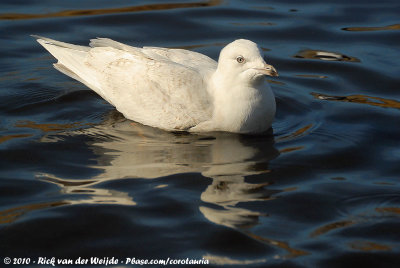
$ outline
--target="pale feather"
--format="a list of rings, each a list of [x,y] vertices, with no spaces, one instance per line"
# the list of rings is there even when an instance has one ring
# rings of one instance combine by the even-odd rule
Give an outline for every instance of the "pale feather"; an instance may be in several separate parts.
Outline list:
[[[58,63],[54,65],[56,69],[88,86],[110,103],[127,118],[143,124],[167,130],[187,130],[193,132],[224,131],[240,133],[258,133],[266,131],[271,126],[276,108],[274,96],[269,85],[263,82],[263,74],[277,76],[276,70],[265,62],[261,55],[261,50],[254,42],[242,39],[236,40],[224,47],[221,51],[218,63],[206,56],[199,53],[186,50],[150,47],[137,48],[105,38],[92,39],[89,47],[74,45],[42,37],[36,36],[38,42],[58,59]]]
[[[196,68],[196,61],[202,61],[206,56],[196,53],[185,53],[181,50],[171,50],[167,53],[153,48],[136,48],[105,38],[91,40],[90,44],[93,48],[71,45],[46,38],[37,37],[39,43],[60,61],[55,65],[56,69],[88,86],[113,105],[126,117],[143,124],[168,130],[186,130],[212,117],[212,101],[207,91],[204,79],[211,74],[212,68],[216,69],[216,62],[207,57],[210,70],[202,68]],[[184,65],[179,63],[193,63]]]

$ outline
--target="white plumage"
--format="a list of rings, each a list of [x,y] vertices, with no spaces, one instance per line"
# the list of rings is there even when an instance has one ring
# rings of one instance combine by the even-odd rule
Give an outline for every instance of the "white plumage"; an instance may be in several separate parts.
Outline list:
[[[266,64],[257,45],[252,41],[241,39],[228,44],[221,52],[218,63],[205,55],[187,50],[152,47],[139,48],[130,46],[105,38],[92,39],[89,47],[69,44],[38,36],[34,36],[40,44],[50,52],[59,62],[53,65],[59,71],[81,82],[93,90],[110,103],[127,118],[143,124],[171,131],[185,131],[198,132],[221,131],[240,133],[259,133],[270,129],[275,113],[275,99],[270,87],[262,78],[265,75],[277,76],[276,70],[270,65]]]

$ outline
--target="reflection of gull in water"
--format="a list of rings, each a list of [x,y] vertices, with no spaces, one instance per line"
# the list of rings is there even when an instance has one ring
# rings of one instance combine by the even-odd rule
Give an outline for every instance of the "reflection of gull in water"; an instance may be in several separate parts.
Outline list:
[[[102,172],[96,176],[79,184],[77,180],[62,179],[52,175],[41,176],[41,178],[61,186],[68,193],[91,195],[91,201],[84,199],[80,202],[95,202],[129,204],[134,204],[134,200],[125,193],[107,190],[103,191],[94,185],[107,181],[125,178],[158,178],[174,174],[194,172],[213,179],[213,183],[201,194],[201,201],[217,205],[222,208],[218,210],[204,206],[199,209],[210,221],[228,226],[251,225],[257,223],[259,213],[235,207],[237,203],[261,200],[267,200],[272,193],[265,189],[266,184],[253,184],[245,182],[245,176],[259,174],[268,172],[266,163],[277,156],[277,151],[273,147],[273,138],[269,136],[257,137],[244,137],[236,134],[220,133],[207,134],[207,136],[167,132],[138,124],[125,119],[118,113],[112,112],[106,121],[95,127],[43,137],[42,142],[49,142],[56,141],[63,135],[83,135],[95,137],[95,141],[88,144],[97,156],[97,168]]]
[[[203,206],[202,205],[199,209],[204,216],[210,221],[215,223],[221,225],[234,228],[239,227],[244,228],[254,226],[258,221],[258,217],[262,215],[260,213],[241,208],[231,207],[226,207],[226,209],[215,209]]]
[[[327,51],[313,50],[303,50],[293,56],[297,58],[314,59],[329,61],[342,61],[359,62],[360,60],[354,57],[348,56],[340,53]]]
[[[256,184],[246,183],[244,177],[239,175],[234,176],[218,177],[213,179],[213,183],[202,193],[201,198],[202,201],[219,205],[222,209],[209,208],[204,206],[200,207],[200,210],[207,219],[218,224],[230,227],[248,227],[257,224],[260,213],[241,208],[235,207],[239,202],[262,201],[272,199],[271,195],[277,191],[267,191],[264,187],[269,184]]]
[[[127,193],[118,191],[98,188],[95,187],[95,185],[103,181],[94,179],[84,180],[76,180],[66,179],[60,178],[50,174],[41,173],[37,175],[37,178],[44,181],[53,183],[61,187],[63,194],[72,195],[81,195],[86,197],[82,199],[73,199],[63,200],[68,204],[83,204],[81,203],[90,204],[109,204],[132,205],[137,205]]]
[[[226,177],[222,177],[214,178],[212,184],[208,186],[201,196],[201,200],[208,203],[212,203],[218,205],[223,208],[217,209],[203,206],[199,209],[207,219],[215,223],[229,227],[248,227],[257,224],[260,213],[242,208],[235,207],[239,202],[262,201],[273,199],[271,195],[276,192],[266,190],[264,187],[268,185],[267,183],[263,184],[256,184],[246,183],[243,176],[228,176]]]
[[[246,176],[268,173],[268,162],[278,156],[278,151],[274,149],[272,136],[254,137],[244,137],[236,134],[218,133],[210,133],[205,136],[179,133],[172,133],[133,123],[125,119],[118,113],[112,112],[103,123],[94,127],[71,132],[59,133],[43,137],[41,142],[55,142],[63,139],[63,135],[83,135],[91,140],[88,144],[90,149],[95,153],[99,172],[97,176],[84,180],[58,178],[54,175],[40,176],[40,179],[55,183],[61,187],[63,192],[70,195],[74,194],[73,202],[63,202],[68,204],[85,203],[107,203],[129,205],[136,204],[133,197],[119,188],[118,191],[101,188],[102,183],[114,180],[141,178],[153,179],[175,174],[190,173],[200,173],[204,176],[212,178],[212,183],[201,193],[200,198],[204,203],[199,209],[206,219],[216,224],[239,230],[256,241],[276,247],[289,253],[282,258],[301,256],[308,253],[290,247],[289,243],[266,238],[253,233],[251,227],[259,223],[259,217],[268,216],[262,212],[237,206],[248,202],[263,201],[273,199],[275,194],[280,191],[267,189],[268,183],[261,183],[257,184],[246,182]],[[264,263],[266,259],[254,260],[236,260],[228,259],[223,256],[206,255],[213,263],[224,264],[239,264]]]

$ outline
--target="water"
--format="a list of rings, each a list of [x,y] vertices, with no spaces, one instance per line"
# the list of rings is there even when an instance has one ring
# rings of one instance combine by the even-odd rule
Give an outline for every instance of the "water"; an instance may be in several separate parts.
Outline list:
[[[39,257],[76,258],[104,257],[148,259],[175,258],[208,259],[212,265],[233,264],[260,267],[393,267],[399,266],[400,214],[400,121],[399,60],[400,26],[398,1],[278,1],[116,1],[6,0],[1,2],[0,27],[0,263],[5,256],[35,259]],[[275,66],[281,76],[270,81],[277,99],[277,115],[273,126],[274,136],[244,136],[229,134],[194,135],[165,132],[128,121],[89,89],[52,69],[53,59],[29,34],[35,34],[86,46],[90,37],[107,37],[136,46],[181,47],[206,54],[215,59],[223,46],[236,38],[247,38],[256,42],[264,49],[267,62]]]

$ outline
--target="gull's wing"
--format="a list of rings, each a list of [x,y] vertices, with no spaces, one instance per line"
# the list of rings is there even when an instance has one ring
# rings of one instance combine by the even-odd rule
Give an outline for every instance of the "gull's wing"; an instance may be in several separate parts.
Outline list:
[[[209,57],[200,53],[192,51],[181,49],[173,49],[157,47],[147,47],[139,48],[130,46],[107,38],[99,38],[95,39],[92,39],[90,43],[90,47],[111,47],[129,52],[137,53],[139,52],[153,59],[164,61],[171,61],[189,67],[198,71],[201,75],[205,76],[209,76],[217,67],[217,62]]]
[[[131,47],[115,42],[119,45],[111,47],[95,46],[89,52],[84,64],[95,74],[102,93],[125,117],[143,124],[168,130],[185,130],[209,119],[212,113],[211,108],[212,102],[207,90],[208,85],[203,73],[192,67],[178,63],[164,57],[156,57],[146,54],[143,49]]]
[[[214,72],[217,67],[217,62],[207,56],[200,53],[182,49],[173,49],[153,47],[144,47],[142,52],[151,57],[161,57],[172,61],[192,68],[198,71],[203,75],[207,76],[210,72]]]
[[[186,130],[204,121],[209,120],[212,114],[212,101],[208,91],[208,82],[209,78],[216,68],[216,63],[206,56],[193,52],[181,50],[171,50],[159,48],[137,48],[104,38],[95,39],[91,40],[90,47],[78,46],[38,36],[34,36],[40,44],[46,48],[59,61],[55,65],[56,69],[88,86],[113,105],[126,117],[143,124],[168,130]]]

